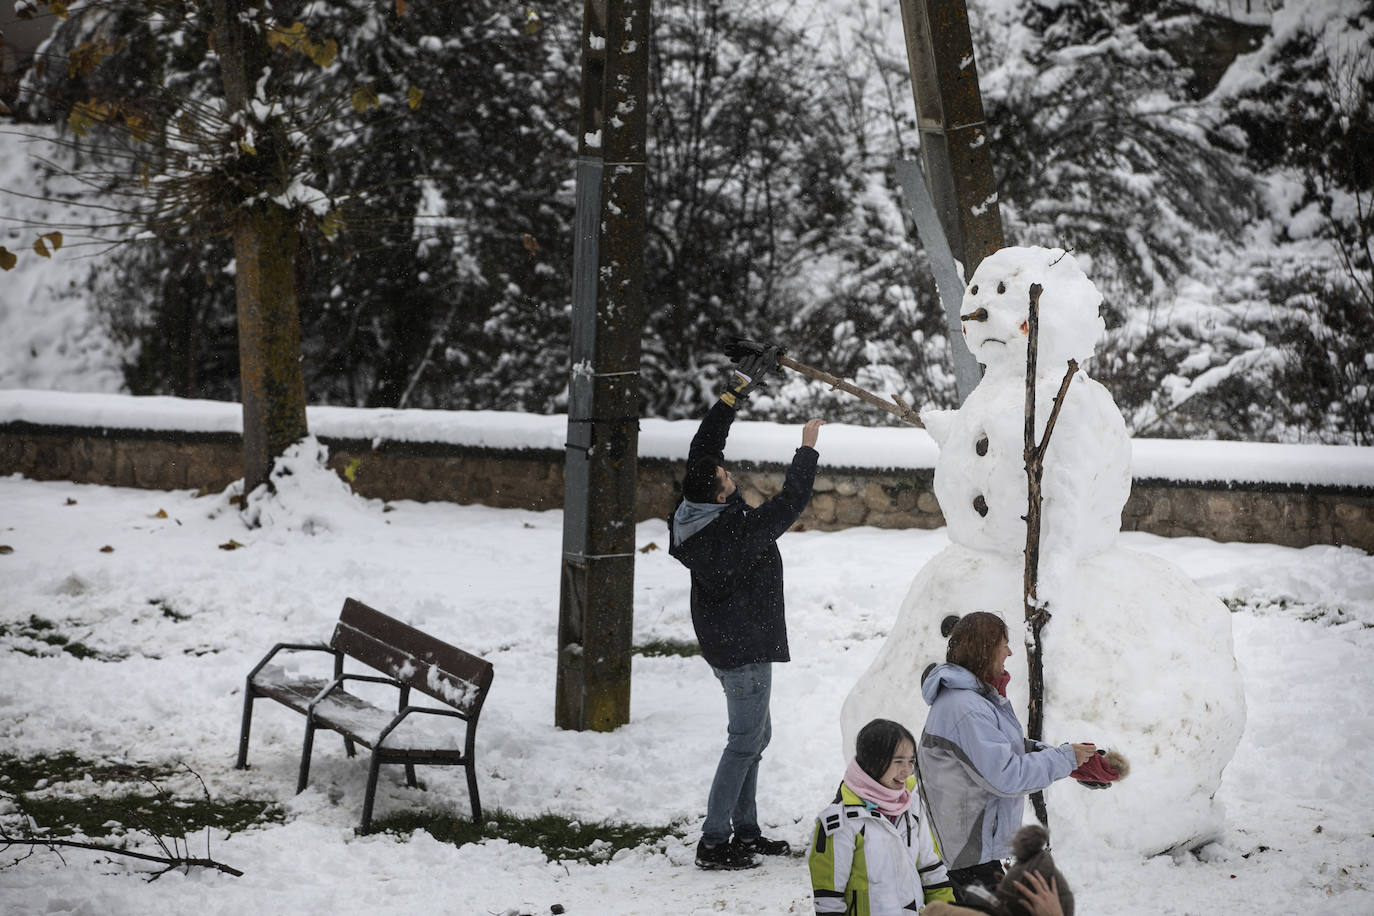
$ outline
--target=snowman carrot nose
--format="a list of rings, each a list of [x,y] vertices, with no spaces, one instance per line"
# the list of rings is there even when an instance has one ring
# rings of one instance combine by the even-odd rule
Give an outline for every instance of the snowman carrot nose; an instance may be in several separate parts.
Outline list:
[[[972,312],[959,317],[961,321],[986,321],[988,318],[988,313],[986,308],[981,307]]]

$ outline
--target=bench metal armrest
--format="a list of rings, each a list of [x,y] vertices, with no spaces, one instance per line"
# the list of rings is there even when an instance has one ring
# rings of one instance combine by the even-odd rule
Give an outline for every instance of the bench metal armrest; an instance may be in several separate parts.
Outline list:
[[[250,682],[272,659],[281,650],[301,651],[323,651],[337,657],[337,653],[329,645],[322,643],[278,643],[259,661],[249,673],[247,678]]]
[[[342,686],[345,681],[351,680],[381,683],[400,688],[404,686],[395,680],[387,677],[352,673],[344,673],[335,678],[315,695],[307,705],[306,716],[313,716],[313,709],[336,689]]]
[[[404,719],[412,713],[428,714],[458,718],[466,720],[466,716],[458,711],[431,707],[420,707],[408,705],[401,709],[388,725],[384,728],[378,736],[376,742],[379,747],[392,731],[399,726]]]

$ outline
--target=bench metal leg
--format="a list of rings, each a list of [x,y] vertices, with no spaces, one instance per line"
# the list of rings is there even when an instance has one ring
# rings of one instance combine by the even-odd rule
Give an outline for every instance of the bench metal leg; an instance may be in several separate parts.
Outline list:
[[[366,786],[360,833],[367,833],[370,828],[374,805],[376,788],[381,760],[375,748],[370,759],[369,772]]]
[[[346,752],[346,754],[350,759],[356,756],[355,745],[351,738],[345,737],[343,738]]]
[[[307,787],[312,752],[315,727],[312,720],[307,717],[307,721],[298,780],[297,795]]]
[[[407,763],[405,766],[407,785],[411,787],[417,787],[418,785],[416,777],[415,768],[413,764]]]
[[[236,768],[241,769],[247,769],[247,758],[253,706],[255,695],[250,681],[245,684],[244,705]]]
[[[478,824],[482,822],[481,808],[474,763],[469,760],[465,765],[471,805],[473,822]]]

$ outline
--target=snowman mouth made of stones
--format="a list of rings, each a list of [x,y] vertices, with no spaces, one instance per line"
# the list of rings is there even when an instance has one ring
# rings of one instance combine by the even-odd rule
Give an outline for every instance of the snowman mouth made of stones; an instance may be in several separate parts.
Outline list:
[[[963,332],[968,347],[982,365],[987,366],[990,360],[984,356],[985,349],[994,344],[1004,349],[1016,344],[1024,344],[1030,329],[1026,317],[1028,310],[1028,299],[1015,295],[1023,284],[1013,284],[1010,290],[1005,280],[997,282],[989,295],[987,282],[980,284],[975,277],[964,298],[965,313],[960,316]],[[993,359],[1000,360],[1004,357],[999,355]],[[1022,351],[1022,346],[1016,346],[1017,351]]]
[[[1041,309],[1042,326],[1053,325],[1053,332],[1042,336],[1040,347],[1041,363],[1061,373],[1068,358],[1087,359],[1103,327],[1095,312],[1101,298],[1073,263],[1064,261],[1062,250],[1005,249],[989,257],[975,272],[963,296],[960,320],[967,347],[988,372],[995,375],[1023,375],[1029,334],[1029,291],[1032,283],[1040,283],[1046,290]],[[1067,289],[1058,280],[1068,280]]]

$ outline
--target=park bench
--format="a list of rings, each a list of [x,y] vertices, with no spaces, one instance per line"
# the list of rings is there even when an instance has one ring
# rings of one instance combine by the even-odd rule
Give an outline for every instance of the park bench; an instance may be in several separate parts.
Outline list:
[[[297,793],[307,786],[315,730],[322,728],[341,733],[349,758],[355,755],[355,744],[372,750],[360,831],[370,828],[380,764],[404,764],[408,786],[416,787],[415,764],[465,766],[473,821],[481,823],[481,810],[474,761],[474,740],[478,717],[494,675],[491,663],[438,640],[351,597],[345,601],[329,645],[279,643],[247,674],[237,768],[246,769],[253,704],[257,697],[268,697],[304,715],[306,722]],[[333,677],[290,674],[272,660],[282,651],[323,652],[333,655]],[[386,709],[344,688],[353,681],[387,685],[397,689],[396,710]],[[453,717],[465,721],[465,735],[459,748],[450,729],[438,737],[415,728],[421,716]],[[409,705],[412,689],[445,704],[447,708]],[[345,671],[345,658],[354,660],[381,674]]]

